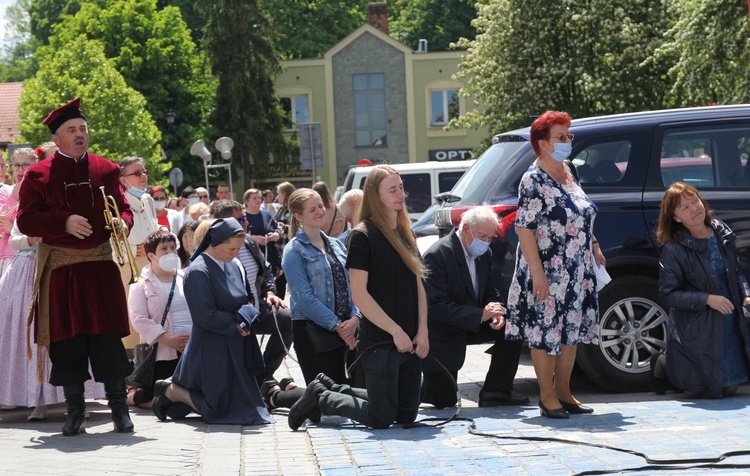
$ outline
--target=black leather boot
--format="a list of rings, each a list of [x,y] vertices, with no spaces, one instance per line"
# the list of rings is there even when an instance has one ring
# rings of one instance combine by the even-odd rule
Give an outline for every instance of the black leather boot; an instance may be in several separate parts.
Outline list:
[[[82,384],[63,386],[63,389],[67,405],[67,418],[62,430],[63,436],[74,436],[85,432],[85,410],[84,385]]]
[[[134,426],[129,416],[129,410],[126,399],[127,397],[127,392],[124,380],[119,380],[113,382],[105,383],[105,391],[110,409],[115,431],[119,433],[129,433],[134,431]]]

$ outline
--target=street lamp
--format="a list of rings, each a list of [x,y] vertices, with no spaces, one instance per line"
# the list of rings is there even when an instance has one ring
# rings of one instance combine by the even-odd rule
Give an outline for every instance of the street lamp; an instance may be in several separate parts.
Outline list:
[[[229,183],[230,193],[233,197],[233,188],[231,170],[231,150],[235,144],[230,137],[221,137],[215,141],[215,148],[220,152],[221,158],[228,163],[212,164],[212,154],[207,148],[204,140],[198,140],[190,147],[190,154],[202,159],[204,168],[205,175],[206,189],[209,190],[209,178],[208,173],[209,169],[218,169],[223,168],[227,169],[229,177]]]
[[[168,113],[166,115],[166,119],[168,124],[173,124],[176,118],[176,115],[172,109],[169,109]]]

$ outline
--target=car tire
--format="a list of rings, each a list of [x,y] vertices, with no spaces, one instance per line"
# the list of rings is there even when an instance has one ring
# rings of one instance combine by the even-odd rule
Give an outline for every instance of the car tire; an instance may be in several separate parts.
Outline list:
[[[609,390],[617,392],[647,391],[651,354],[666,351],[667,323],[668,313],[660,303],[658,297],[658,283],[655,278],[628,276],[614,279],[599,292],[600,319],[599,344],[578,345],[576,361],[580,367],[593,382]]]

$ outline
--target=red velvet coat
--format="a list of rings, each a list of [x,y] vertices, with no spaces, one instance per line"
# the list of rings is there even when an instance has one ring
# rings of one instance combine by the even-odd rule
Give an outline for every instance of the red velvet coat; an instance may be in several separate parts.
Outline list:
[[[20,231],[28,236],[41,237],[45,243],[57,247],[85,250],[95,248],[109,239],[109,233],[105,228],[103,196],[99,187],[104,185],[106,194],[114,197],[122,217],[130,227],[133,221],[132,212],[119,186],[119,166],[104,158],[89,153],[79,162],[58,152],[51,158],[38,163],[28,169],[21,184],[17,222]],[[50,294],[50,336],[52,342],[69,339],[77,334],[129,334],[126,298],[118,267],[114,261],[95,261],[75,264],[56,269],[51,273]],[[87,218],[93,229],[92,235],[83,239],[79,239],[67,233],[65,227],[66,219],[75,213]]]

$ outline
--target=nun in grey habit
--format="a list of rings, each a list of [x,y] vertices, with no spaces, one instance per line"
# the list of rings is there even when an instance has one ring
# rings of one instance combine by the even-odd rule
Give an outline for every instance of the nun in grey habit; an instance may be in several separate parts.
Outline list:
[[[234,218],[215,220],[194,253],[184,279],[184,292],[193,320],[192,335],[176,369],[171,381],[160,381],[155,384],[153,411],[162,421],[166,419],[168,409],[175,401],[187,404],[208,423],[252,425],[269,423],[273,421],[263,402],[255,376],[265,368],[262,354],[251,326],[259,313],[252,305],[237,260],[233,261],[244,240],[244,230]]]

